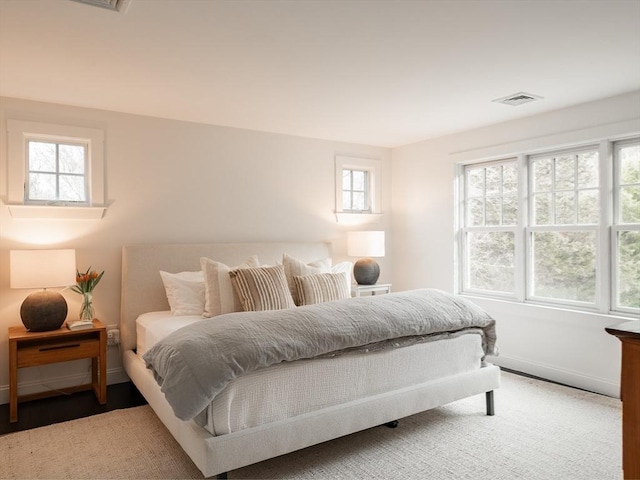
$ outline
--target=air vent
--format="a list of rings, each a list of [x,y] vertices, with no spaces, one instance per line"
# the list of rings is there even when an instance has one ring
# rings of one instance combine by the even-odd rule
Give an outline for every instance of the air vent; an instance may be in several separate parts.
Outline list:
[[[85,4],[102,8],[126,14],[128,8],[132,0],[72,0],[74,1]]]
[[[514,94],[501,98],[493,100],[493,102],[500,103],[507,105],[515,106],[531,102],[542,99],[543,97],[523,92],[518,93]]]

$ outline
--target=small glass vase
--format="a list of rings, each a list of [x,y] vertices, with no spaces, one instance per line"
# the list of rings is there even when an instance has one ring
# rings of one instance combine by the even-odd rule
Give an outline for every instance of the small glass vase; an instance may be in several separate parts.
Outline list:
[[[94,308],[92,302],[92,292],[87,292],[83,294],[83,300],[81,306],[79,317],[80,321],[87,322],[92,322],[94,315]]]

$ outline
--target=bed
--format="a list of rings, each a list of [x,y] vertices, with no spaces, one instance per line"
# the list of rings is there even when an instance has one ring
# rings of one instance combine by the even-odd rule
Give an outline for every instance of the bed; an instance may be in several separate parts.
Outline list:
[[[183,414],[171,402],[171,394],[165,395],[142,355],[190,328],[223,328],[196,315],[171,315],[164,286],[159,272],[194,272],[200,269],[200,258],[208,258],[232,266],[240,265],[254,255],[263,264],[276,265],[282,261],[284,253],[307,262],[331,257],[330,245],[326,243],[263,243],[148,245],[124,246],[122,255],[121,344],[125,371],[167,428],[205,476],[224,478],[229,471],[368,428],[391,423],[404,417],[474,395],[485,394],[487,414],[493,415],[493,391],[500,385],[500,369],[484,361],[486,338],[471,328],[469,334],[446,333],[430,336],[430,341],[410,341],[398,348],[354,348],[337,355],[328,354],[318,358],[293,360],[258,368],[229,380],[198,415]],[[344,309],[349,299],[318,306],[295,307],[300,311],[318,312],[332,304]],[[223,314],[220,319],[253,321],[251,314]],[[353,299],[355,308],[368,308],[367,299]],[[262,315],[274,315],[270,312],[257,312]],[[200,410],[204,403],[193,408]]]

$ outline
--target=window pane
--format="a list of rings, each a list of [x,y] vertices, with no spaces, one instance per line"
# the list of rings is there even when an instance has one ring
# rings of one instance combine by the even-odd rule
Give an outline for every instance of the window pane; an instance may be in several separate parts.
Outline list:
[[[365,203],[365,197],[364,193],[360,192],[353,192],[353,204],[352,209],[358,211],[362,211],[366,210]]]
[[[467,196],[471,197],[484,196],[484,168],[467,168]]]
[[[555,176],[555,181],[554,188],[557,190],[573,189],[575,186],[575,159],[573,155],[556,157]]]
[[[518,179],[517,174],[517,166],[514,162],[513,164],[503,165],[503,193],[507,194],[510,193],[517,193],[517,183]]]
[[[534,232],[532,241],[533,267],[533,295],[542,297],[594,303],[596,287],[595,263],[596,259],[596,239],[595,232]]]
[[[627,184],[640,183],[640,145],[629,145],[620,148],[620,158],[621,166],[620,171],[620,184]]]
[[[575,210],[574,199],[575,195],[574,192],[562,192],[555,194],[555,224],[575,224]]]
[[[345,190],[351,190],[351,170],[343,170],[343,184],[342,189]]]
[[[498,197],[494,197],[492,198],[487,198],[485,204],[486,202],[486,218],[485,216],[486,225],[499,225],[501,220],[501,208],[500,210],[501,199]]]
[[[366,172],[354,170],[352,171],[353,179],[353,191],[365,191],[366,179]]]
[[[640,232],[636,231],[627,231],[618,233],[618,305],[623,307],[634,308],[640,308]]]
[[[533,179],[534,191],[550,191],[552,188],[552,159],[545,158],[536,160],[533,163]]]
[[[64,201],[74,201],[85,202],[85,193],[84,176],[72,175],[60,175],[60,189],[59,200]]]
[[[59,144],[59,171],[62,173],[84,174],[85,168],[85,150],[83,146],[75,145],[69,145]]]
[[[578,185],[580,188],[593,187],[597,187],[599,182],[598,164],[597,159],[598,157],[596,152],[589,152],[578,155]]]
[[[546,225],[551,224],[551,193],[545,193],[543,194],[537,194],[534,196],[533,209],[533,225]]]
[[[501,193],[501,166],[486,167],[486,195],[493,195]]]
[[[352,210],[351,197],[351,192],[349,191],[344,191],[343,194],[343,210]]]
[[[29,174],[29,199],[34,200],[57,200],[56,187],[56,174],[34,173]]]
[[[510,195],[503,198],[502,215],[503,215],[502,222],[503,225],[517,225],[517,195]]]
[[[484,225],[484,201],[481,199],[472,199],[467,202],[468,211],[467,216],[468,220],[468,224],[472,226],[480,226]]]
[[[52,143],[37,142],[31,141],[29,143],[29,171],[50,172],[56,172],[56,145]]]
[[[578,192],[578,223],[583,224],[597,224],[599,220],[598,201],[598,190],[585,190]]]
[[[467,275],[470,288],[514,293],[515,289],[514,284],[514,261],[515,257],[514,236],[513,232],[470,232],[468,236],[468,248],[469,262]]]
[[[621,223],[640,223],[640,185],[636,186],[628,186],[620,188],[621,205],[620,206]]]

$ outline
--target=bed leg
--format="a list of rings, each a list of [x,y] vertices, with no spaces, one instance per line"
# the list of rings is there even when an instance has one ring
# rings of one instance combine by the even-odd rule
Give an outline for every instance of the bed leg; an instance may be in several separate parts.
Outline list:
[[[395,428],[399,425],[399,421],[397,420],[393,420],[395,421],[388,422],[384,424],[386,427],[391,428]]]
[[[219,480],[227,480],[228,478],[228,473],[226,472],[224,472],[219,474],[215,477]]]
[[[489,391],[485,393],[486,399],[486,411],[488,416],[494,416],[495,412],[494,403],[494,393],[493,391]]]

